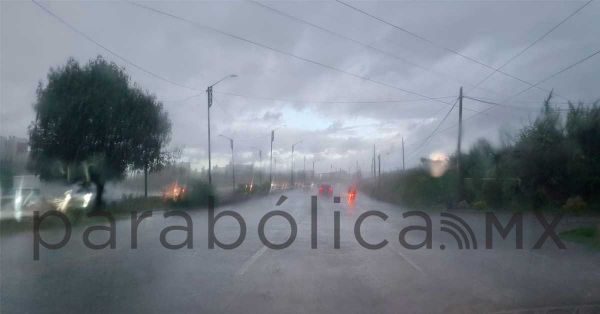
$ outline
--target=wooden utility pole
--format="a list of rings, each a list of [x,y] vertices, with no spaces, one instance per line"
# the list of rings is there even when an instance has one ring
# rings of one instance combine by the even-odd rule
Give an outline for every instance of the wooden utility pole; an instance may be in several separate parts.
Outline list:
[[[373,149],[372,166],[372,173],[373,177],[376,177],[376,153],[375,144],[373,145]]]
[[[460,87],[459,96],[459,112],[458,135],[458,139],[456,156],[457,160],[457,170],[458,182],[457,186],[458,190],[457,195],[457,203],[463,200],[463,196],[464,191],[463,182],[462,168],[461,161],[461,152],[462,130],[462,120],[463,98],[463,89],[464,88]]]
[[[402,168],[404,172],[405,169],[405,158],[404,143],[404,139],[402,136]]]

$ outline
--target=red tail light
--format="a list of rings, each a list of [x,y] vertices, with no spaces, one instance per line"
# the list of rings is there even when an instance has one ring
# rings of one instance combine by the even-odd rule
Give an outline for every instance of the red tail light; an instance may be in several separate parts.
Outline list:
[[[329,193],[333,193],[333,191],[332,187],[329,187],[328,191]]]

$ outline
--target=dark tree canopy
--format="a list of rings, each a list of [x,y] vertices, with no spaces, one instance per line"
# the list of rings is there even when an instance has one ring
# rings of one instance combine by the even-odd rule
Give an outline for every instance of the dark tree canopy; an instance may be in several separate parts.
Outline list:
[[[100,56],[83,66],[71,58],[64,66],[49,71],[46,87],[40,83],[37,92],[37,100],[34,106],[36,117],[29,129],[31,152],[30,167],[44,179],[64,179],[70,182],[81,181],[94,183],[97,187],[97,205],[101,202],[103,188],[106,181],[120,179],[127,169],[144,169],[151,170],[160,166],[164,160],[163,148],[169,141],[171,126],[169,119],[161,104],[151,95],[130,83],[128,75],[114,63],[109,63]]]

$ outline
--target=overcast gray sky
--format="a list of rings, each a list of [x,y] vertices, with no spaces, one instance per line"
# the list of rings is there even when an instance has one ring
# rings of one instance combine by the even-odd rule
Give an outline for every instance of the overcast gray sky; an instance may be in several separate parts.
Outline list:
[[[382,156],[382,170],[401,168],[400,137],[405,139],[408,166],[415,165],[420,157],[435,152],[452,153],[456,146],[458,110],[453,110],[435,136],[422,145],[453,104],[461,84],[467,96],[498,102],[504,101],[512,107],[496,107],[465,122],[465,147],[481,136],[497,142],[500,130],[514,131],[533,118],[548,90],[553,89],[560,97],[555,98],[558,105],[565,106],[566,99],[589,102],[600,98],[600,54],[516,96],[512,96],[534,84],[600,49],[600,1],[592,2],[501,70],[511,76],[496,73],[477,88],[476,84],[510,59],[588,1],[422,1],[346,2],[372,16],[368,16],[339,2],[302,1],[292,2],[139,2],[145,6],[170,14],[166,15],[124,2],[39,2],[45,7],[90,38],[136,65],[165,79],[159,79],[127,63],[74,31],[31,2],[4,2],[0,4],[1,15],[0,66],[0,134],[27,137],[27,127],[34,117],[35,88],[40,80],[43,84],[49,68],[63,65],[70,56],[83,63],[99,54],[124,67],[135,82],[157,96],[164,104],[173,123],[172,146],[184,147],[184,156],[200,169],[206,161],[206,87],[229,73],[238,76],[216,86],[211,114],[215,160],[222,165],[229,161],[229,145],[218,133],[236,138],[236,159],[240,162],[251,162],[260,148],[267,159],[271,128],[277,128],[273,155],[289,168],[291,144],[303,139],[296,149],[297,168],[305,155],[308,163],[318,157],[317,171],[327,171],[331,167],[353,168],[357,160],[364,172],[368,169],[374,143]],[[465,119],[491,105],[464,99]],[[409,34],[385,23],[381,19],[415,34]]]

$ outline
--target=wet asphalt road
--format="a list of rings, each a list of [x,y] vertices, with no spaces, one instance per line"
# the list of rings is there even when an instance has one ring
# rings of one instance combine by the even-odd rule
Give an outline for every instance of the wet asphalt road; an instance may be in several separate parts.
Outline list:
[[[137,249],[131,249],[131,220],[117,220],[117,249],[92,250],[84,246],[82,239],[84,227],[75,227],[70,242],[63,248],[51,251],[42,248],[39,261],[33,261],[33,234],[29,232],[2,238],[0,260],[0,313],[142,313],[183,313],[218,312],[241,313],[478,313],[508,311],[518,312],[526,309],[572,311],[578,309],[580,313],[600,313],[600,253],[566,242],[567,250],[560,250],[549,240],[541,250],[530,250],[542,230],[533,217],[526,215],[524,225],[525,249],[516,250],[513,237],[495,243],[494,249],[485,250],[484,215],[471,212],[456,213],[472,226],[478,242],[477,250],[459,250],[453,237],[440,231],[440,214],[430,213],[434,227],[432,249],[409,250],[400,245],[397,234],[407,225],[423,225],[421,218],[402,218],[405,209],[373,200],[360,193],[351,204],[344,196],[340,205],[327,198],[318,199],[318,248],[311,249],[310,192],[285,192],[288,198],[281,206],[275,206],[280,194],[216,209],[218,213],[224,210],[233,210],[241,214],[247,226],[245,241],[234,250],[208,249],[208,214],[205,209],[190,212],[193,222],[193,249],[168,250],[160,245],[160,232],[167,226],[184,223],[180,217],[163,218],[160,210],[140,224]],[[289,212],[297,223],[297,238],[287,249],[273,250],[264,246],[258,236],[259,219],[268,212],[275,209]],[[387,239],[389,244],[379,250],[362,248],[354,237],[354,224],[359,215],[368,210],[379,210],[390,216],[385,222],[376,217],[367,218],[362,225],[363,238],[372,244]],[[266,225],[265,234],[274,243],[283,243],[290,235],[290,226],[282,217],[273,217]],[[223,242],[233,242],[238,238],[239,226],[234,219],[224,218],[216,224],[216,237]],[[334,249],[334,211],[340,211],[340,249]],[[46,242],[62,238],[62,230],[46,230],[41,232]],[[184,233],[173,231],[166,239],[173,243],[183,241]],[[418,243],[424,239],[418,231],[407,234],[409,242]],[[107,238],[104,232],[94,232],[93,241],[101,242]]]

